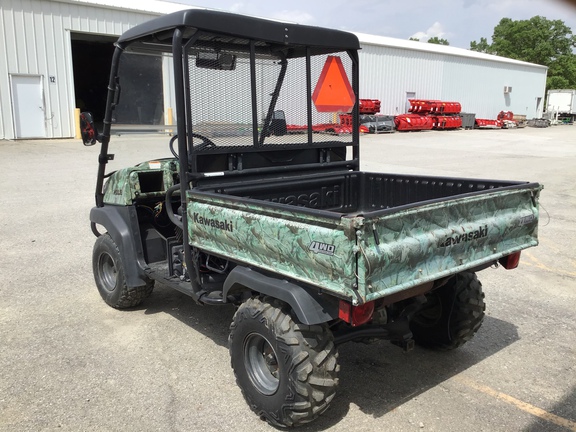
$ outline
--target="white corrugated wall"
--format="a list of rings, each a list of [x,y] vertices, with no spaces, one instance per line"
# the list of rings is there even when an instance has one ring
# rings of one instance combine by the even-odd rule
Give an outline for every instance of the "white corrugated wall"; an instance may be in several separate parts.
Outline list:
[[[411,43],[412,49],[407,49],[407,41],[389,40],[385,44],[361,42],[360,67],[360,94],[362,98],[380,99],[382,103],[381,114],[396,114],[405,112],[407,92],[413,92],[416,98],[435,99],[460,102],[464,112],[471,112],[482,118],[494,118],[502,110],[510,110],[518,114],[525,114],[528,118],[541,117],[547,68],[534,65],[514,63],[501,59],[497,61],[468,55],[466,50],[458,50],[451,47],[430,47],[426,44]],[[46,137],[51,138],[74,137],[74,102],[70,31],[118,36],[131,27],[169,10],[162,10],[168,6],[184,7],[165,3],[153,12],[127,10],[69,0],[52,1],[44,0],[1,0],[0,5],[0,109],[0,138],[15,138],[10,83],[10,76],[15,74],[38,75],[42,77],[46,123]],[[504,94],[504,86],[512,87],[512,93]],[[55,83],[49,81],[50,76],[55,77]]]
[[[360,97],[364,99],[379,99],[381,103],[381,113],[395,115],[405,112],[406,92],[415,92],[417,97],[424,97],[424,94],[439,95],[442,90],[442,82],[443,66],[441,60],[432,54],[389,47],[370,45],[363,45],[360,54]]]
[[[526,115],[528,119],[542,117],[543,99],[545,89],[547,72],[545,68],[534,66],[496,62],[451,56],[447,56],[444,62],[443,87],[440,99],[457,101],[462,103],[463,111],[474,113],[480,118],[494,119],[500,111],[510,111],[520,115]],[[504,93],[504,87],[511,87],[511,93]],[[538,97],[540,101],[538,106]]]
[[[60,138],[73,137],[75,133],[74,114],[74,103],[70,31],[118,36],[128,29],[157,15],[151,13],[128,11],[88,5],[55,1],[35,0],[1,0],[0,5],[0,82],[0,139],[15,139],[10,83],[10,76],[17,74],[42,76],[46,124],[46,138]],[[54,84],[49,81],[50,76],[55,77]]]
[[[547,70],[541,66],[518,62],[509,62],[504,59],[475,58],[466,56],[466,50],[461,50],[463,55],[454,55],[400,47],[387,46],[361,42],[360,61],[360,97],[368,99],[381,99],[381,114],[397,114],[406,112],[407,92],[414,92],[417,99],[434,99],[461,102],[463,112],[475,113],[478,118],[495,119],[499,112],[503,110],[525,115],[529,118],[541,117]],[[510,93],[504,93],[504,86],[513,87]],[[539,106],[537,98],[542,98]]]

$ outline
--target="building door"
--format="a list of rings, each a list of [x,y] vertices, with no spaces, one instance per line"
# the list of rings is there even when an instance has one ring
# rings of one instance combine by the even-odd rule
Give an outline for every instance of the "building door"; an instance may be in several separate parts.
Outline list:
[[[542,116],[541,109],[541,105],[542,97],[536,97],[536,110],[535,117],[537,118],[541,118]]]
[[[409,99],[415,99],[416,95],[416,93],[414,92],[406,92],[405,112],[406,113],[408,113],[411,105],[409,101]]]
[[[42,81],[42,76],[36,75],[11,75],[12,104],[15,133],[15,138],[46,138],[45,112]]]

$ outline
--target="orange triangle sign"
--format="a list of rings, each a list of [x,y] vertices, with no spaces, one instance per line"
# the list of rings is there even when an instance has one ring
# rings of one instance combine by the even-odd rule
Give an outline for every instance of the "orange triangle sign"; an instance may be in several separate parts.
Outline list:
[[[328,56],[325,63],[312,96],[312,99],[318,112],[348,112],[353,108],[356,99],[340,58],[336,56]]]

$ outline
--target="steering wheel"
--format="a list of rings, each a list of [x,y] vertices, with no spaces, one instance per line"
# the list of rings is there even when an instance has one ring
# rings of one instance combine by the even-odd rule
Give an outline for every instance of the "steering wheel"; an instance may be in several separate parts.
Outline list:
[[[194,150],[199,151],[203,150],[209,147],[214,147],[217,145],[207,137],[196,133],[192,133],[191,136],[198,139],[202,141],[201,143],[194,146]],[[171,152],[175,158],[178,158],[178,155],[174,149],[174,143],[178,137],[177,133],[170,139],[169,146]]]

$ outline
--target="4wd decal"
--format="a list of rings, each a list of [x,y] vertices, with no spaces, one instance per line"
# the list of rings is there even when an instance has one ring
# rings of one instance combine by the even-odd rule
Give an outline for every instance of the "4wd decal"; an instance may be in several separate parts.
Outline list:
[[[315,253],[325,254],[326,255],[333,256],[335,251],[335,246],[333,245],[320,242],[313,241],[310,245],[308,249]]]
[[[454,245],[465,242],[467,242],[478,239],[488,237],[488,226],[486,225],[474,231],[466,232],[462,234],[449,237],[444,240],[440,241],[439,247],[446,247]]]
[[[533,214],[526,216],[520,218],[519,222],[519,226],[523,226],[534,222],[536,219],[535,215]]]
[[[198,213],[194,212],[193,217],[193,221],[196,223],[201,224],[229,232],[233,232],[233,221],[226,221],[220,220],[213,218],[207,218],[198,214]]]

